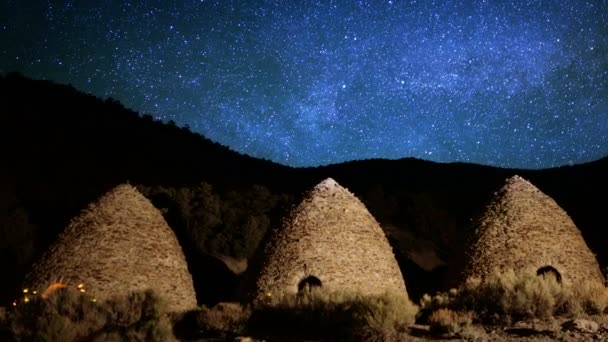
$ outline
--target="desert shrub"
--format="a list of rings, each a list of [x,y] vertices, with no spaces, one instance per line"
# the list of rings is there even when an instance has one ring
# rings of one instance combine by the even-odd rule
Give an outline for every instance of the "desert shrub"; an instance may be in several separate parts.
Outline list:
[[[603,284],[596,282],[585,282],[570,289],[567,304],[567,310],[570,315],[575,316],[583,313],[592,315],[605,313],[608,308],[608,289]]]
[[[125,297],[120,297],[109,300],[102,303],[102,307],[106,318],[106,323],[104,330],[115,336],[121,336],[121,340],[136,341],[162,341],[173,340],[172,327],[166,311],[166,305],[163,300],[159,297],[151,290],[147,290],[142,292],[134,292]],[[100,341],[104,341],[108,338],[101,338]]]
[[[217,303],[214,307],[210,308],[203,306],[197,314],[197,318],[196,319],[198,328],[204,332],[219,334],[225,337],[231,335],[239,335],[245,333],[249,319],[251,315],[251,311],[249,307],[244,307],[237,303]]]
[[[531,274],[517,274],[513,271],[492,275],[484,282],[477,285],[473,282],[467,282],[461,290],[458,298],[461,302],[458,306],[469,307],[485,316],[495,316],[512,318],[516,320],[534,318],[548,318],[561,310],[565,300],[565,292],[561,285],[552,277],[541,277]]]
[[[454,311],[446,308],[442,308],[433,312],[428,319],[431,331],[431,332],[443,334],[445,333],[452,334],[459,333],[468,327],[473,323],[474,314],[470,311]]]
[[[419,316],[424,316],[427,320],[430,313],[438,309],[445,308],[452,306],[455,299],[455,297],[458,293],[458,289],[452,289],[448,292],[440,292],[431,297],[428,293],[423,295],[420,301],[420,309]]]
[[[106,323],[101,307],[92,301],[90,297],[82,294],[76,289],[68,287],[57,291],[46,300],[39,296],[25,297],[24,302],[16,306],[11,316],[11,326],[13,333],[18,340],[47,341],[54,341],[58,340],[73,341],[89,336],[103,327]]]
[[[358,294],[332,293],[326,293],[322,291],[315,291],[301,295],[283,295],[272,297],[267,303],[255,305],[250,322],[250,330],[253,334],[268,335],[314,339],[363,340],[369,341],[393,339],[398,333],[400,328],[409,323],[413,322],[417,309],[405,296],[389,294],[377,296],[365,296]]]
[[[473,278],[466,281],[460,288],[452,290],[448,293],[440,293],[433,297],[426,295],[421,300],[421,307],[427,318],[435,311],[444,308],[456,311],[471,311],[476,313],[478,318],[485,323],[508,323],[513,320],[517,320],[537,318],[544,319],[554,316],[577,316],[581,314],[596,314],[604,312],[608,306],[608,290],[601,284],[592,282],[579,284],[575,287],[569,287],[561,285],[554,277],[540,277],[533,274],[524,274],[508,271],[503,273],[495,273],[482,280]]]
[[[164,311],[164,304],[152,291],[134,292],[125,297],[116,298],[101,302],[96,301],[90,296],[81,292],[76,288],[68,286],[55,291],[52,295],[45,299],[40,296],[29,296],[26,301],[17,305],[12,312],[11,323],[13,334],[17,340],[36,341],[119,341],[123,340],[136,341],[162,341],[173,340],[171,325]]]

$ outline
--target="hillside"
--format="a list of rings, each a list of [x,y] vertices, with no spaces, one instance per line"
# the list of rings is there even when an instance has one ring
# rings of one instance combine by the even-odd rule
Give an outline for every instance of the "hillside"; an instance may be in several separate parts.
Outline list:
[[[559,204],[570,216],[581,231],[592,251],[597,254],[602,268],[608,266],[608,252],[605,248],[603,202],[594,199],[603,197],[608,190],[608,158],[583,165],[536,171],[502,169],[462,163],[443,164],[413,159],[356,161],[323,167],[297,169],[242,155],[176,125],[163,123],[125,108],[114,99],[103,100],[80,92],[72,87],[47,81],[32,80],[14,73],[0,77],[0,140],[5,148],[3,166],[0,173],[0,272],[13,275],[0,290],[0,302],[5,303],[16,290],[32,261],[39,256],[74,216],[89,203],[113,187],[126,181],[138,186],[163,213],[183,246],[190,268],[196,267],[194,279],[200,302],[212,302],[229,295],[238,278],[223,269],[212,256],[220,254],[250,259],[269,227],[277,225],[290,207],[298,202],[302,193],[329,176],[354,193],[384,228],[397,253],[412,298],[446,285],[462,258],[463,247],[473,218],[477,217],[507,177],[517,174],[529,180]],[[449,262],[447,266],[426,270],[412,248],[423,243],[439,261]],[[202,273],[215,275],[216,282],[204,283]],[[202,287],[211,295],[200,297]]]

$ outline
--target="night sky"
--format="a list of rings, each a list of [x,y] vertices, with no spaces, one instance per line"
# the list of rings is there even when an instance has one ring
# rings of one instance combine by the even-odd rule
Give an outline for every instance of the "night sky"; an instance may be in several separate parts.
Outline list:
[[[608,155],[608,0],[486,1],[305,1],[207,1],[42,1],[4,0],[0,4],[0,72],[18,71],[29,77],[51,79],[104,98],[113,97],[127,107],[166,121],[170,119],[237,151],[293,166],[313,166],[356,159],[413,157],[443,162],[459,161],[518,168],[541,168],[591,161]]]

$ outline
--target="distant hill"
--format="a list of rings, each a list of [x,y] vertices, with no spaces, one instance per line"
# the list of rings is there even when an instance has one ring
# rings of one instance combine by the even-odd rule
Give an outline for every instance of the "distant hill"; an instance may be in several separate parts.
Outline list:
[[[172,121],[167,124],[155,120],[149,115],[141,115],[124,107],[117,101],[111,98],[104,100],[83,93],[70,86],[56,84],[50,81],[28,79],[16,74],[8,74],[0,80],[3,100],[1,122],[4,142],[16,147],[8,151],[9,158],[23,162],[30,166],[38,166],[50,161],[57,166],[66,166],[64,174],[70,171],[68,167],[83,169],[89,167],[92,173],[105,173],[109,176],[130,176],[142,181],[175,184],[179,182],[188,184],[190,180],[202,178],[211,179],[217,182],[247,182],[272,179],[290,168],[267,161],[245,156],[190,131],[186,128],[179,128]]]
[[[608,253],[604,230],[608,229],[603,213],[605,201],[596,201],[608,192],[608,158],[585,164],[544,170],[514,170],[460,163],[443,164],[414,159],[356,161],[316,168],[293,168],[243,155],[172,123],[163,123],[125,108],[115,99],[104,100],[80,92],[71,86],[29,79],[18,74],[0,76],[0,142],[5,146],[0,174],[0,272],[14,275],[0,291],[0,304],[10,299],[6,297],[15,290],[31,263],[81,209],[110,189],[127,181],[139,187],[164,214],[169,225],[176,231],[191,266],[200,263],[219,273],[217,261],[208,256],[221,254],[250,258],[270,226],[280,225],[283,215],[299,200],[302,193],[327,177],[331,177],[354,193],[387,231],[408,233],[388,235],[396,250],[412,297],[448,282],[443,277],[452,277],[449,270],[457,270],[472,222],[508,177],[517,174],[529,180],[559,204],[573,219],[604,268],[608,263]],[[408,249],[422,241],[437,248],[436,254],[450,266],[431,274],[418,266],[407,254]],[[227,293],[227,288],[207,283],[209,287]],[[202,299],[198,292],[199,301],[213,301],[211,297]],[[207,277],[198,275],[202,285]]]

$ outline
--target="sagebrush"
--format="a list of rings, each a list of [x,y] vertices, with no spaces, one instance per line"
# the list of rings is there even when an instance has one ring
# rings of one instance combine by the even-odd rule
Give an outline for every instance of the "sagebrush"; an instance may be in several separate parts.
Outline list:
[[[165,303],[152,291],[134,292],[128,295],[100,302],[72,287],[65,287],[54,292],[52,296],[44,299],[40,296],[31,296],[26,303],[21,303],[15,307],[11,315],[11,329],[16,340],[33,341],[170,341],[174,340],[171,324],[165,310]]]
[[[266,303],[259,304],[254,307],[250,323],[250,331],[257,335],[272,335],[287,338],[295,336],[312,339],[324,339],[382,341],[394,338],[404,326],[414,321],[418,309],[403,294],[387,294],[375,296],[365,296],[354,293],[328,293],[318,290],[310,293],[295,295],[283,295],[270,297]]]
[[[475,316],[473,312],[469,311],[455,311],[445,308],[440,308],[430,314],[428,321],[431,332],[443,334],[445,333],[450,334],[460,333],[461,332],[468,327],[472,325]]]
[[[240,335],[246,332],[248,322],[251,315],[251,310],[248,306],[243,306],[238,303],[219,303],[211,308],[203,306],[197,314],[196,319],[197,327],[201,332],[206,333],[217,334],[224,337]]]
[[[476,317],[483,323],[508,323],[512,321],[531,319],[545,319],[556,316],[575,317],[585,314],[591,315],[604,313],[608,307],[608,291],[603,284],[591,281],[573,286],[566,286],[559,282],[553,277],[540,277],[533,274],[517,273],[510,270],[502,273],[495,273],[484,279],[472,278],[467,280],[460,288],[452,290],[446,293],[440,293],[432,297],[428,295],[423,296],[421,303],[421,310],[427,317],[435,311],[441,309],[449,309],[455,311],[471,311],[476,313]]]

